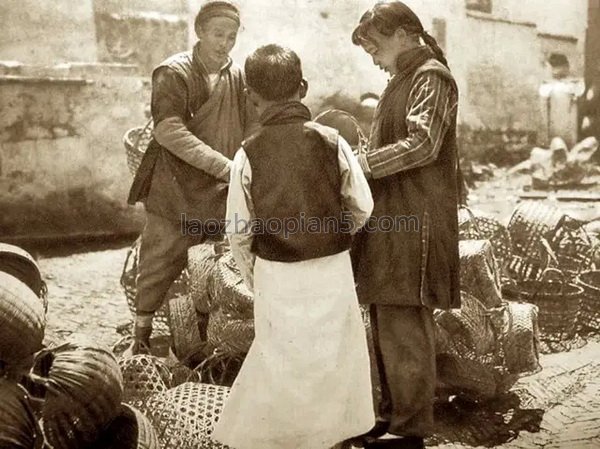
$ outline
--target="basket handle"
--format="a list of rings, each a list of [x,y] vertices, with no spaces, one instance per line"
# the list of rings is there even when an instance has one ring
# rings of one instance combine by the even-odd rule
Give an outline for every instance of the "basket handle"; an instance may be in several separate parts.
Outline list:
[[[335,112],[340,113],[349,118],[356,128],[359,139],[358,149],[358,153],[362,152],[366,148],[368,144],[368,140],[361,126],[355,117],[351,114],[346,111],[338,109],[332,108],[334,109],[328,109],[318,114],[312,121],[318,122],[319,119],[330,113]]]
[[[550,263],[552,260],[558,267],[559,263],[559,262],[556,254],[552,248],[549,242],[546,238],[542,237],[540,237],[540,242],[548,257],[547,260],[547,266],[551,264]]]
[[[559,294],[562,294],[565,288],[568,283],[568,278],[564,272],[558,268],[548,267],[542,272],[540,276],[539,281],[543,281],[544,281],[549,273],[554,273],[559,275],[560,283],[560,289]],[[535,294],[539,293],[539,288]],[[541,288],[542,282],[540,282],[540,286]]]
[[[151,118],[150,118],[143,128],[142,130],[137,136],[134,143],[134,148],[138,148],[138,145],[140,140],[142,136],[146,131],[153,123],[153,119]]]
[[[122,273],[120,278],[120,282],[121,286],[125,287],[125,277],[127,270],[130,258],[135,251],[137,246],[138,241],[136,238],[136,240],[128,250],[125,261],[123,265]]]
[[[469,220],[473,225],[478,236],[481,237],[482,233],[481,229],[478,224],[477,221],[476,217],[472,211],[467,205],[461,204],[460,206],[459,204],[459,209],[462,209],[466,211],[469,217]]]

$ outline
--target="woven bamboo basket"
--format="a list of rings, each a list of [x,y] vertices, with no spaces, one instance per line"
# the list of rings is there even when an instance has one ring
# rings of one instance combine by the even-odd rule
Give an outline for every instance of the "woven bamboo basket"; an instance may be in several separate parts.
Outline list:
[[[193,301],[197,311],[200,313],[210,313],[210,297],[209,286],[211,274],[215,266],[220,255],[215,252],[214,244],[210,243],[205,243],[193,246],[188,249],[189,294]]]
[[[254,305],[252,293],[247,288],[236,265],[235,261],[230,251],[222,255],[218,260],[212,272],[211,278],[209,282],[209,287],[211,302],[211,315],[213,311],[220,310],[229,316],[233,319],[242,320],[252,318]]]
[[[226,447],[211,439],[214,427],[220,416],[230,391],[228,387],[218,386],[208,384],[187,382],[166,392],[155,395],[148,402],[148,416],[157,431],[162,449],[221,449]]]
[[[492,246],[494,256],[501,268],[509,261],[512,255],[512,241],[508,229],[497,220],[493,218],[480,215],[475,215],[471,209],[465,206],[461,206],[459,210],[459,237],[463,240],[489,240]]]
[[[578,327],[582,333],[591,334],[596,334],[600,332],[600,270],[594,270],[580,273],[575,282],[582,287],[584,291],[581,303],[581,307],[578,319]]]
[[[94,442],[95,443],[86,449],[161,449],[155,430],[147,417],[136,408],[129,405],[123,404],[117,416],[103,432],[99,439]]]
[[[593,265],[593,257],[598,248],[595,243],[587,233],[582,222],[565,215],[562,218],[556,228],[549,236],[548,240],[544,242],[544,248],[548,251],[550,266],[557,268],[567,275],[570,279],[574,279],[582,272],[591,270]]]
[[[503,314],[499,316],[501,321],[495,323],[495,326],[501,347],[503,360],[503,365],[509,372],[515,374],[534,373],[542,369],[539,363],[540,343],[540,336],[538,322],[538,307],[532,304],[508,302]]]
[[[484,399],[491,399],[497,395],[497,381],[494,367],[480,362],[459,356],[455,354],[439,354],[436,358],[437,372],[438,382],[442,384],[442,388],[476,400]]]
[[[30,369],[33,363],[33,354],[41,349],[46,321],[43,303],[39,299],[28,286],[16,278],[4,272],[0,272],[0,361],[4,361],[9,369],[17,371],[21,369],[26,371]]]
[[[168,367],[159,358],[149,355],[137,355],[127,358],[122,358],[118,362],[123,378],[123,402],[143,410],[147,399],[154,394],[166,391],[171,387],[171,373]]]
[[[254,338],[254,322],[253,318],[238,319],[230,316],[222,310],[218,310],[212,313],[208,325],[208,341],[207,352],[225,354],[233,357],[245,355],[249,350]]]
[[[577,318],[583,294],[583,288],[571,282],[558,270],[550,268],[545,270],[540,279],[534,280],[525,280],[512,284],[506,285],[504,289],[507,299],[526,302],[536,305],[539,310],[539,325],[542,342],[559,342],[572,339],[576,336],[577,328]],[[549,279],[549,273],[559,274],[560,280]]]
[[[368,140],[364,132],[357,119],[351,114],[345,111],[338,109],[329,109],[322,112],[313,119],[317,123],[337,129],[340,134],[349,144],[352,147],[355,154],[366,150],[368,144]]]
[[[45,382],[47,392],[42,411],[44,433],[49,444],[55,449],[76,449],[85,447],[98,439],[103,431],[118,415],[122,399],[123,389],[123,378],[117,361],[109,349],[94,344],[76,343],[66,343],[50,351],[53,358],[51,367]]]
[[[135,298],[137,291],[137,280],[139,260],[139,254],[141,243],[141,235],[132,245],[128,251],[123,268],[120,283],[125,293],[128,306],[131,313],[135,318]],[[153,323],[154,335],[170,336],[169,321],[169,299],[173,298],[179,295],[183,295],[187,294],[188,275],[185,269],[178,279],[172,285],[167,293],[165,302],[157,311],[154,317]]]
[[[192,300],[189,296],[180,296],[170,300],[169,305],[170,314],[169,323],[173,340],[173,345],[175,354],[180,361],[186,366],[195,367],[205,358],[205,343],[201,337],[198,325],[198,318],[195,306]]]
[[[512,243],[513,255],[509,263],[509,271],[512,277],[518,280],[538,278],[547,266],[547,255],[541,242],[541,238],[547,238],[560,222],[564,215],[559,209],[544,204],[538,201],[528,201],[519,204],[512,214],[508,227]]]
[[[466,292],[461,292],[461,309],[452,309],[438,312],[435,315],[436,324],[445,330],[449,338],[448,346],[452,348],[451,352],[466,358],[486,360],[490,357],[489,354],[493,352],[496,344],[495,336],[490,317],[490,312],[478,299]]]
[[[495,259],[491,243],[487,240],[459,240],[460,270],[461,289],[474,296],[482,302],[486,307],[491,308],[500,306],[502,302],[501,289],[500,272]]]
[[[123,137],[123,143],[125,147],[128,167],[132,175],[135,175],[150,141],[152,139],[153,129],[153,122],[151,118],[144,126],[132,128],[125,133]]]
[[[44,310],[47,311],[48,302],[47,301],[47,286],[45,282],[42,278],[41,272],[37,263],[31,254],[19,247],[4,243],[0,243],[0,270],[11,275],[27,285],[42,301],[44,305]]]
[[[36,419],[30,406],[27,392],[20,386],[16,383],[0,377],[0,448],[13,449],[27,449],[40,448],[43,441],[43,437]]]

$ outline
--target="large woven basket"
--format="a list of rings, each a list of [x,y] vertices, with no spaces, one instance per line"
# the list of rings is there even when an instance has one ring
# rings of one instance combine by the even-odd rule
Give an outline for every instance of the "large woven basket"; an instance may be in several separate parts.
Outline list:
[[[162,449],[220,449],[225,447],[211,439],[215,424],[219,418],[230,391],[228,387],[188,382],[163,393],[153,396],[148,402],[148,416],[157,431]]]
[[[247,288],[236,265],[235,261],[230,251],[222,255],[218,260],[213,270],[209,286],[211,302],[211,312],[219,310],[228,315],[233,319],[237,319],[241,320],[253,317],[253,310],[254,306],[252,293]]]
[[[160,393],[168,390],[171,386],[172,375],[168,367],[159,358],[149,355],[137,355],[127,358],[123,358],[118,361],[123,377],[123,402],[138,408],[144,409],[147,399],[156,393]]]
[[[446,351],[468,358],[487,361],[493,352],[496,344],[495,336],[490,317],[490,312],[478,299],[466,292],[461,292],[461,309],[452,309],[438,312],[434,315],[436,324],[444,330],[448,337]]]
[[[123,403],[117,416],[104,431],[98,440],[91,446],[87,449],[161,449],[155,430],[147,417],[136,408]]]
[[[48,443],[55,449],[78,449],[86,446],[97,440],[103,431],[119,414],[123,391],[121,370],[111,350],[94,344],[78,343],[66,343],[50,351],[53,358],[50,370],[45,381],[47,392],[42,411],[44,432]]]
[[[496,396],[498,392],[497,389],[498,384],[496,376],[496,369],[494,366],[475,360],[468,359],[455,354],[439,354],[436,358],[438,387],[444,390],[478,400],[481,399],[490,399]]]
[[[502,302],[501,289],[500,272],[495,259],[491,243],[487,240],[459,240],[460,270],[461,289],[474,296],[482,302],[486,307],[491,308],[500,306]]]
[[[582,272],[591,270],[593,265],[593,257],[598,248],[595,243],[587,233],[582,222],[565,215],[550,235],[544,248],[548,251],[550,259],[550,266],[554,266],[573,279]]]
[[[215,252],[214,243],[205,243],[193,246],[188,249],[189,294],[194,303],[196,310],[200,313],[210,313],[210,295],[209,286],[211,274],[220,255]]]
[[[581,273],[577,278],[576,283],[582,287],[584,291],[581,303],[581,307],[578,319],[579,328],[581,332],[588,334],[596,334],[600,332],[600,270],[594,270]]]
[[[503,361],[503,365],[509,372],[514,374],[533,373],[541,369],[539,362],[540,342],[540,337],[538,323],[538,307],[532,304],[508,302],[506,306],[504,313],[499,316],[501,322],[495,322],[495,328],[499,337],[502,353]],[[494,315],[491,320],[495,320]]]
[[[475,215],[471,209],[465,206],[461,206],[459,210],[459,237],[463,240],[489,240],[492,246],[494,255],[501,268],[509,261],[512,255],[512,241],[508,229],[497,220],[493,218],[480,215]]]
[[[24,283],[43,301],[45,310],[47,312],[47,287],[45,282],[42,278],[41,272],[37,263],[31,254],[19,247],[4,243],[0,243],[0,271],[10,274]]]
[[[193,301],[187,296],[180,296],[170,300],[169,306],[170,314],[169,323],[173,340],[174,352],[178,359],[186,366],[195,367],[205,358],[205,343],[201,337],[198,325],[198,316]]]
[[[230,316],[222,310],[218,310],[212,313],[208,325],[208,352],[224,354],[231,356],[243,356],[248,352],[254,338],[254,322],[253,318],[238,319]]]
[[[557,227],[564,215],[559,209],[544,204],[538,201],[528,201],[519,204],[514,211],[509,222],[508,228],[512,242],[513,254],[509,263],[509,271],[512,277],[519,280],[524,279],[534,279],[540,276],[547,265],[547,255],[541,240],[543,238],[548,238],[550,233]]]
[[[33,354],[41,349],[46,321],[43,303],[39,299],[27,285],[16,278],[4,272],[0,272],[0,361],[4,361],[8,369],[17,372],[22,369],[26,371],[30,369],[33,363]]]
[[[123,267],[120,283],[125,293],[128,306],[131,313],[135,317],[135,299],[137,291],[137,280],[141,242],[141,236],[139,236],[129,249]],[[166,295],[166,299],[162,306],[157,310],[153,321],[154,335],[170,335],[169,322],[169,299],[182,295],[187,294],[187,286],[188,280],[187,270],[184,270],[177,280],[173,283]]]
[[[355,153],[365,151],[368,145],[368,140],[364,132],[357,119],[351,114],[345,111],[338,109],[328,109],[317,115],[314,119],[315,122],[337,129],[340,134],[353,149]]]
[[[541,334],[541,340],[545,342],[559,342],[572,339],[576,336],[577,328],[577,318],[583,294],[583,288],[567,280],[561,273],[554,269],[547,269],[542,275],[540,279],[523,280],[514,284],[505,285],[504,290],[507,299],[527,302],[536,305],[539,309],[539,326]],[[548,273],[559,273],[560,280],[550,279]]]
[[[151,118],[144,126],[136,127],[128,130],[123,137],[123,143],[125,147],[128,166],[131,174],[135,176],[148,145],[152,138],[153,130],[153,122]]]
[[[39,444],[43,439],[38,425],[29,403],[27,392],[16,383],[0,377],[0,448],[21,449],[27,449],[40,448],[42,444]]]

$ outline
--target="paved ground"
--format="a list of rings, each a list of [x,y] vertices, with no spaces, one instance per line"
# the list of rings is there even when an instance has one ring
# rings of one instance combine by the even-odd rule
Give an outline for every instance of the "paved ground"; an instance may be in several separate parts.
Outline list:
[[[552,449],[557,448],[600,448],[600,338],[575,351],[542,356],[541,363],[544,369],[536,375],[522,378],[507,395],[485,404],[473,404],[456,401],[437,408],[437,435],[428,442],[428,446],[442,448],[461,448],[484,447]],[[64,249],[61,254],[41,254],[40,264],[49,287],[48,338],[60,340],[71,335],[85,335],[107,345],[113,345],[120,337],[115,328],[129,320],[130,316],[119,281],[127,250],[126,242],[116,247],[93,250],[86,248]],[[473,191],[473,207],[489,212],[506,221],[518,199],[517,193],[521,179],[508,183],[501,176]],[[560,204],[579,217],[588,217],[597,211],[597,204]]]

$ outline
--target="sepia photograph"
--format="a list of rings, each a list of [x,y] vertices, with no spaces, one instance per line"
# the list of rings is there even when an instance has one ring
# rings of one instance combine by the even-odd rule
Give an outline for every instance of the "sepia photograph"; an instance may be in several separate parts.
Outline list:
[[[0,333],[0,449],[482,449],[598,449],[600,439],[600,0],[0,0]]]

